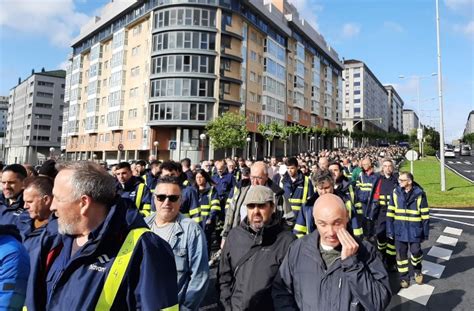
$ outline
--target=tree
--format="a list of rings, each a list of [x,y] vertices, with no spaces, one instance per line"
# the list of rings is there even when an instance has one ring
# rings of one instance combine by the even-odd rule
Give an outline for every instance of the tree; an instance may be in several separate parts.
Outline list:
[[[464,143],[474,144],[474,133],[470,133],[465,135],[464,135],[463,139],[462,139]]]
[[[210,138],[211,143],[215,149],[225,149],[225,156],[227,156],[227,148],[243,148],[245,145],[248,132],[246,125],[245,116],[231,112],[226,112],[221,116],[208,123],[206,126],[207,133]]]

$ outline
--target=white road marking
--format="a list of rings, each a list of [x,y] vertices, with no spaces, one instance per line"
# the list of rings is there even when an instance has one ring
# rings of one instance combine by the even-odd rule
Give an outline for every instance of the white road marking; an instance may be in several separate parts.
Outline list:
[[[451,227],[446,227],[444,231],[442,232],[446,233],[459,236],[461,235],[463,230],[461,229],[459,229]]]
[[[422,274],[431,276],[432,277],[437,278],[439,279],[445,268],[445,267],[446,266],[435,263],[429,261],[423,260],[422,263]]]
[[[474,216],[460,215],[448,214],[444,214],[432,213],[434,214],[430,214],[430,216],[441,216],[446,217],[461,218],[474,219]]]
[[[442,235],[437,239],[436,243],[437,242],[438,243],[447,245],[455,247],[459,239],[450,237]]]
[[[422,305],[426,306],[427,303],[432,293],[433,293],[434,287],[430,285],[425,284],[421,285],[414,284],[409,287],[410,288],[402,289],[399,291],[398,295],[416,302]]]
[[[451,256],[452,252],[452,250],[447,249],[435,246],[433,246],[430,250],[427,255],[442,259],[447,260],[449,260]]]
[[[450,164],[453,164],[453,161],[446,161]]]
[[[464,161],[465,164],[471,165],[471,162],[469,161]]]
[[[448,221],[456,223],[465,225],[469,226],[474,227],[474,224],[472,224],[468,223],[455,220],[447,219],[439,217],[433,216],[430,215],[431,218],[438,219],[446,221]]]
[[[474,211],[472,210],[455,209],[438,208],[430,208],[431,211],[436,210],[434,211],[439,211],[448,212],[452,211],[466,213],[473,213],[474,215]]]

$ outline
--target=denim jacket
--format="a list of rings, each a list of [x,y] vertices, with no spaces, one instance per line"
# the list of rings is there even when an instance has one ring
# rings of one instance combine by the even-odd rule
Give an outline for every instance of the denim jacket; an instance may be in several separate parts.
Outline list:
[[[172,232],[170,240],[168,241],[173,251],[176,263],[178,284],[178,297],[180,310],[198,310],[201,303],[205,297],[208,285],[209,275],[209,271],[206,239],[204,233],[200,226],[195,221],[180,214],[179,214]],[[147,225],[151,228],[156,216],[156,212],[145,218]]]

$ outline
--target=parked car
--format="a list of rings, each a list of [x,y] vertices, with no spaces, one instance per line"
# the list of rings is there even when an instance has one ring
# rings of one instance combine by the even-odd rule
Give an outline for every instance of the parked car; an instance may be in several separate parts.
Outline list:
[[[455,158],[456,156],[453,149],[451,149],[447,148],[446,150],[445,148],[444,154],[445,158]]]
[[[471,147],[467,145],[466,145],[462,147],[460,152],[461,156],[470,156],[471,154]]]
[[[455,154],[456,153],[460,153],[461,149],[461,147],[460,146],[456,146],[454,149]]]

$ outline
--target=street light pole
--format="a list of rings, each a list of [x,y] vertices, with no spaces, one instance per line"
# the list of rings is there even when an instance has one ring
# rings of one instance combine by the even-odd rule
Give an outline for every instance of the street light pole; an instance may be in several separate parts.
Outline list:
[[[251,138],[249,137],[246,138],[247,144],[247,159],[251,158],[250,157],[250,146]]]
[[[154,141],[153,144],[155,151],[156,160],[159,161],[158,153],[158,149],[159,141]]]
[[[204,161],[204,142],[206,138],[206,134],[203,133],[199,135],[201,142],[201,161]]]
[[[437,41],[437,53],[438,75],[438,93],[439,99],[440,121],[440,165],[441,191],[446,191],[445,176],[445,167],[444,144],[444,117],[443,106],[442,83],[441,58],[440,39],[439,11],[439,0],[436,0],[436,19]]]

